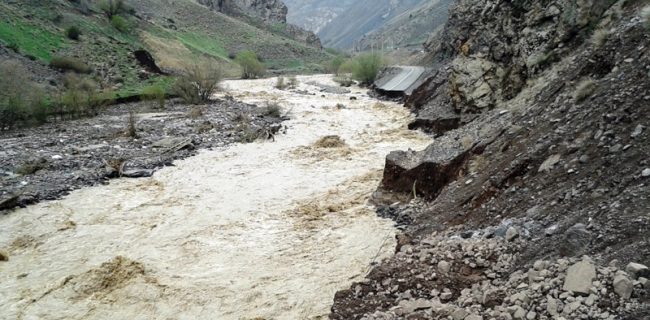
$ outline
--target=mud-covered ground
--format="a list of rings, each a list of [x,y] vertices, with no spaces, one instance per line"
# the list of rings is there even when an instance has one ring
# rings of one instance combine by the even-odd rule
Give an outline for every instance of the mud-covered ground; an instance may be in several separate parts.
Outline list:
[[[110,107],[96,117],[62,121],[56,121],[37,127],[0,132],[0,210],[61,197],[78,188],[105,182],[109,179],[122,176],[129,177],[150,176],[156,169],[173,164],[173,160],[194,155],[197,149],[222,147],[234,142],[249,142],[257,138],[270,138],[281,129],[282,114],[269,112],[265,104],[257,105],[242,103],[227,96],[204,105],[188,106],[176,100],[168,101],[165,110],[156,109],[153,102],[142,102]],[[133,112],[134,136],[129,132],[130,122],[130,112]]]

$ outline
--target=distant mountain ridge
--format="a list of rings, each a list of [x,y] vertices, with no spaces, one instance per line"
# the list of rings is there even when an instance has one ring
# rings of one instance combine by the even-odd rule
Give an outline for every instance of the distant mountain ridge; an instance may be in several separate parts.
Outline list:
[[[409,44],[421,44],[425,42],[428,35],[447,20],[447,9],[452,0],[322,0],[283,0],[289,9],[287,17],[289,23],[295,24],[317,33],[325,46],[343,49],[368,49],[375,44],[379,44],[385,40],[393,46],[403,46]]]

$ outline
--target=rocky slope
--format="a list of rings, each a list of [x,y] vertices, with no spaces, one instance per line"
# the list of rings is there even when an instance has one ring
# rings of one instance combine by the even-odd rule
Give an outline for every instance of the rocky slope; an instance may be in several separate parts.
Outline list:
[[[269,23],[286,23],[287,7],[282,1],[278,0],[198,0],[198,2],[220,12],[231,15],[241,15],[258,17]]]
[[[364,51],[373,48],[381,48],[383,42],[384,48],[391,49],[409,47],[413,50],[420,51],[422,46],[430,36],[434,32],[442,28],[447,20],[449,6],[452,0],[437,0],[435,1],[426,1],[394,17],[387,21],[380,27],[367,34],[362,36],[356,46],[357,50]]]
[[[296,25],[287,24],[287,6],[280,0],[198,0],[198,2],[216,11],[235,17],[253,19],[250,23],[257,24],[257,19],[262,20],[260,26],[276,32],[311,46],[321,49],[322,47],[320,40],[313,32],[304,29]]]
[[[422,43],[436,27],[444,23],[446,7],[451,1],[447,0],[437,1],[411,0],[371,0],[353,1],[345,0],[341,1],[331,0],[320,1],[308,0],[284,0],[289,8],[288,21],[317,33],[322,40],[325,46],[351,50],[362,38],[367,37],[361,44],[360,49],[368,49],[373,44],[379,43],[379,39],[385,38],[386,46],[401,46],[411,43]],[[434,15],[437,19],[429,19]]]
[[[650,122],[650,13],[647,1],[570,1],[558,0],[511,2],[484,0],[457,0],[450,11],[450,19],[440,36],[429,41],[431,76],[406,102],[419,116],[412,125],[438,134],[436,141],[424,151],[398,151],[388,156],[382,185],[373,198],[379,203],[403,202],[383,207],[379,214],[394,218],[403,230],[395,256],[372,271],[367,280],[337,294],[330,318],[336,319],[650,319],[650,288],[646,266],[650,265],[650,187],[650,135],[647,127]],[[415,194],[419,200],[408,202]]]
[[[355,4],[356,0],[283,0],[289,9],[287,19],[289,22],[311,31],[318,33],[334,19]]]

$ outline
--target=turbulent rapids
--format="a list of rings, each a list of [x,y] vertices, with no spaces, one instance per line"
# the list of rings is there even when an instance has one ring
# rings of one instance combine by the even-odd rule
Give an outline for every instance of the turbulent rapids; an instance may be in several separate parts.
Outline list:
[[[298,319],[326,318],[335,292],[364,277],[371,264],[390,254],[394,247],[394,231],[391,221],[378,218],[366,201],[380,180],[385,155],[392,150],[426,146],[428,138],[405,128],[411,117],[406,109],[394,103],[379,103],[357,87],[347,94],[321,93],[319,87],[305,83],[333,84],[329,76],[300,77],[299,90],[285,91],[273,89],[274,79],[224,82],[225,91],[236,99],[258,104],[278,103],[289,116],[286,133],[275,137],[275,141],[261,141],[202,152],[159,171],[152,178],[115,180],[108,185],[79,190],[60,200],[40,203],[1,217],[0,248],[6,249],[10,260],[0,265],[0,306],[6,319]]]

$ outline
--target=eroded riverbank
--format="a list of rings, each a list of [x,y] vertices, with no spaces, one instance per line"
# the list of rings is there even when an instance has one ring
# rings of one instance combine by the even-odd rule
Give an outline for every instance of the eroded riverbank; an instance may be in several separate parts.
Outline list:
[[[328,76],[301,77],[300,91],[281,91],[273,88],[274,80],[231,81],[224,84],[229,94],[247,103],[264,104],[275,101],[291,114],[286,135],[277,135],[275,140],[242,144],[200,153],[159,171],[153,177],[135,180],[116,180],[107,185],[79,190],[60,200],[40,203],[1,217],[0,247],[8,252],[9,261],[1,263],[0,306],[9,318],[28,319],[140,319],[163,318],[188,319],[316,319],[326,317],[335,292],[367,274],[370,263],[393,253],[395,232],[391,221],[378,218],[365,201],[380,181],[385,155],[391,150],[425,146],[430,139],[406,128],[411,116],[407,110],[395,103],[380,104],[357,87],[348,94],[326,94],[306,82],[333,84]],[[316,143],[321,137],[340,136],[344,144],[325,145]]]

